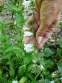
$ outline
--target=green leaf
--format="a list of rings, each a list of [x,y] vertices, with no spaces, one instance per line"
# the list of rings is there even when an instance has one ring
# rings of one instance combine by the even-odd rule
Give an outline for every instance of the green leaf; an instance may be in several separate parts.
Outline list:
[[[45,48],[44,51],[44,56],[47,57],[51,56],[53,53],[49,48]]]
[[[27,77],[22,77],[19,81],[19,83],[26,83],[27,79]]]
[[[14,64],[13,59],[13,57],[10,61],[9,59],[9,70],[10,68],[9,73],[11,78],[14,78],[15,74]]]
[[[27,75],[32,81],[34,77],[32,73],[30,72],[31,73],[27,73]]]
[[[31,62],[33,62],[31,61],[37,57],[34,56],[30,53],[29,53],[25,56],[24,57],[24,61],[23,59],[24,63],[25,64],[27,65]]]
[[[62,72],[62,62],[60,62],[57,64],[59,72]]]
[[[62,22],[59,22],[59,24],[62,28]]]
[[[4,24],[9,24],[13,23],[13,20],[8,20],[7,22],[6,20]]]
[[[9,10],[14,11],[12,10],[18,11],[18,8],[14,5],[12,3],[8,3],[6,6]]]
[[[2,72],[0,68],[0,80],[2,77]]]
[[[20,66],[18,70],[18,74],[19,78],[21,78],[25,72],[26,70],[26,65],[21,65],[23,66]]]
[[[61,60],[62,58],[62,49],[59,49],[58,47],[57,52],[59,56]]]
[[[50,60],[46,60],[45,63],[45,68],[52,68],[53,65],[54,67],[54,62]]]
[[[15,46],[12,46],[5,50],[6,53],[12,51],[17,50],[15,51],[21,52],[21,49],[19,47]]]
[[[51,82],[47,79],[45,79],[45,83],[49,83]]]
[[[62,46],[62,40],[60,39],[57,40],[57,41],[60,46],[61,48]]]
[[[49,76],[50,72],[47,70],[45,70],[44,74],[45,76]]]
[[[4,26],[4,22],[0,22],[0,28],[2,35],[6,36],[4,35],[6,35],[6,30]]]
[[[33,64],[29,64],[27,68],[28,73],[29,72],[34,68]]]
[[[9,73],[11,78],[14,78],[15,74],[15,69],[11,67],[10,68]]]

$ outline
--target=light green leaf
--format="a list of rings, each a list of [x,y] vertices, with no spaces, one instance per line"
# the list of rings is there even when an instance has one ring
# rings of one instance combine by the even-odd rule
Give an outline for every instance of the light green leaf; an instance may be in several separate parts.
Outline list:
[[[21,52],[21,49],[19,47],[15,46],[12,46],[8,48],[4,51],[6,52],[10,52],[15,50],[19,52]]]
[[[12,10],[18,11],[18,8],[14,5],[12,3],[8,3],[6,6],[9,10],[14,11]]]
[[[26,83],[27,79],[27,77],[22,77],[19,81],[19,83]]]

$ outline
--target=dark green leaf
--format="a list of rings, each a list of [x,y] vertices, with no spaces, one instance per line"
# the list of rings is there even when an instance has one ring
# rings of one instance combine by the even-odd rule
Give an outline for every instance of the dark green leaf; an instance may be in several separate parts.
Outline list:
[[[51,56],[53,54],[52,50],[48,49],[50,48],[45,48],[44,51],[44,56],[47,57]]]
[[[59,72],[62,72],[62,62],[60,62],[57,64]]]
[[[53,65],[54,67],[54,62],[50,60],[46,60],[45,63],[45,68],[52,68]]]
[[[57,52],[59,56],[61,60],[62,58],[62,49],[59,49],[58,47]]]
[[[60,46],[61,48],[62,46],[62,40],[60,39],[57,40],[57,41]]]
[[[62,28],[62,22],[59,22],[59,24]]]
[[[19,78],[21,78],[25,72],[26,70],[26,65],[23,65],[19,67],[18,72]]]

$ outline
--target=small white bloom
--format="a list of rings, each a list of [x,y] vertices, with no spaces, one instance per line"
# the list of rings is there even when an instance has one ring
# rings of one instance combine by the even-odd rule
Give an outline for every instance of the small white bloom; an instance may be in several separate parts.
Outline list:
[[[36,67],[37,65],[38,64],[33,64],[33,67]]]
[[[30,52],[34,51],[34,45],[32,44],[24,44],[24,49],[26,52]]]
[[[34,48],[29,48],[31,49],[25,48],[24,49],[27,53],[30,52],[34,51]]]
[[[51,83],[55,83],[53,79],[52,81],[49,82]]]
[[[24,44],[25,47],[29,47],[30,48],[34,46],[33,44]]]
[[[15,5],[18,6],[18,3]]]
[[[40,69],[43,70],[44,70],[44,69],[43,65],[40,65]]]
[[[24,0],[22,4],[23,4],[25,8],[29,6],[30,2],[31,1],[28,1]]]
[[[33,33],[28,31],[25,31],[24,33],[24,37],[29,36],[33,36]]]
[[[18,81],[17,80],[13,80],[12,83],[18,83]]]
[[[62,82],[62,77],[60,79]]]
[[[52,73],[52,76],[50,77],[55,77],[56,75],[56,73]]]
[[[14,25],[16,25],[16,21],[14,21]]]
[[[23,27],[23,30],[29,30],[29,28],[25,27]]]
[[[35,64],[38,62],[35,60],[31,61]]]

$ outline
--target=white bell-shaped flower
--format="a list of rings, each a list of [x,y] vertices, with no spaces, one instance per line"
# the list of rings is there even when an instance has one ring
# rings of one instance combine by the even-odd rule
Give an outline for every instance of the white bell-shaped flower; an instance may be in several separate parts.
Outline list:
[[[24,44],[24,49],[26,52],[30,52],[34,51],[34,45],[32,44]]]
[[[29,5],[30,1],[28,1],[24,0],[22,4],[23,4],[26,9]]]
[[[33,33],[28,31],[25,31],[24,33],[24,37],[29,36],[33,36]]]

